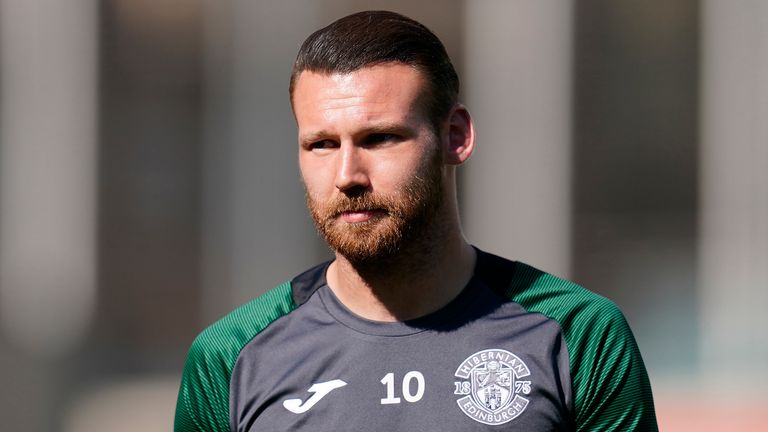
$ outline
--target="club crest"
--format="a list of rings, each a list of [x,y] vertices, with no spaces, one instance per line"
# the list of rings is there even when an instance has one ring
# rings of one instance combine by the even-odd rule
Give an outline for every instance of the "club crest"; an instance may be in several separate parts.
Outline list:
[[[499,349],[488,349],[473,354],[463,361],[456,371],[454,375],[462,381],[455,381],[455,394],[463,396],[457,402],[461,410],[469,417],[481,423],[492,425],[504,424],[518,417],[526,408],[530,401],[522,395],[528,395],[531,391],[531,381],[521,379],[530,376],[530,371],[523,361],[513,353]]]

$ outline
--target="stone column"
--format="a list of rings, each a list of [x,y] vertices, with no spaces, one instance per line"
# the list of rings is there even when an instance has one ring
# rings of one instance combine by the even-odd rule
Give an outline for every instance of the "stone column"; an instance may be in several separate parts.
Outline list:
[[[570,150],[571,3],[559,1],[468,1],[465,5],[465,25],[463,89],[464,99],[475,120],[477,135],[477,150],[463,172],[460,193],[466,232],[469,240],[479,247],[512,259],[518,259],[563,276],[568,276],[570,257]]]
[[[732,384],[742,377],[741,386],[768,389],[768,316],[765,311],[768,306],[768,80],[768,4],[762,0],[716,1],[710,0],[703,3],[703,50],[701,176],[700,306],[702,379]]]
[[[293,60],[302,41],[310,32],[324,24],[320,16],[321,2],[261,2],[239,1],[206,3],[205,97],[206,103],[203,155],[203,269],[204,273],[203,314],[205,323],[211,322],[237,305],[245,302],[324,259],[324,247],[315,233],[304,203],[304,196],[298,169],[296,130],[288,99],[288,83]]]
[[[68,353],[83,337],[92,316],[95,294],[96,145],[96,91],[97,87],[96,4],[92,1],[62,2],[55,0],[3,0],[0,5],[0,138],[0,328],[4,336],[24,352],[47,357]]]

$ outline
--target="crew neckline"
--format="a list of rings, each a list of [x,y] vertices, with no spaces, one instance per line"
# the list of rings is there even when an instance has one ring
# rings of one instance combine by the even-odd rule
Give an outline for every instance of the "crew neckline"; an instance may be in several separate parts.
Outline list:
[[[474,274],[458,295],[441,308],[421,317],[405,321],[387,322],[371,320],[363,317],[350,310],[347,306],[342,303],[324,280],[317,292],[328,313],[337,321],[347,327],[360,333],[375,336],[386,336],[393,337],[415,335],[429,330],[438,331],[444,331],[456,326],[465,321],[468,311],[472,310],[477,300],[475,295],[477,282]]]

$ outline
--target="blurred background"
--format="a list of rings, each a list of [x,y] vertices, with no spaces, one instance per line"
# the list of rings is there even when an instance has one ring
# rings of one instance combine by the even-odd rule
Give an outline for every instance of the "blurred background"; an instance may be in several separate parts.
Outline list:
[[[193,336],[227,311],[329,256],[307,216],[296,161],[296,133],[287,95],[288,74],[299,44],[313,31],[353,11],[380,7],[401,12],[425,23],[444,41],[462,77],[462,96],[476,120],[479,148],[458,179],[467,238],[480,247],[569,278],[614,300],[624,310],[640,344],[652,381],[660,425],[664,431],[768,430],[768,261],[768,3],[758,0],[611,1],[607,0],[426,1],[0,0],[0,417],[5,431],[170,431],[182,365]]]

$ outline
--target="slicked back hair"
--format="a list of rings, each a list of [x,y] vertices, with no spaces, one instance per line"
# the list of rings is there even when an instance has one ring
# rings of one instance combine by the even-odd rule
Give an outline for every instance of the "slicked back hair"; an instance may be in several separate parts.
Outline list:
[[[308,71],[325,74],[354,72],[362,68],[389,63],[399,63],[413,67],[424,75],[428,84],[421,96],[425,113],[437,132],[445,117],[458,100],[459,78],[442,43],[430,30],[420,23],[397,13],[386,11],[365,11],[346,16],[311,34],[302,44],[293,67],[289,88],[291,103],[296,82],[301,72]]]

